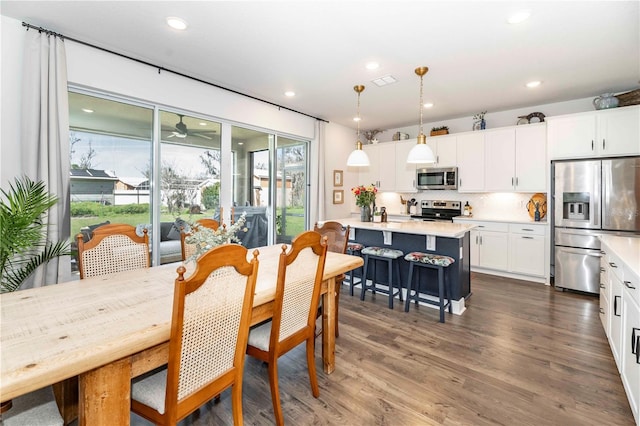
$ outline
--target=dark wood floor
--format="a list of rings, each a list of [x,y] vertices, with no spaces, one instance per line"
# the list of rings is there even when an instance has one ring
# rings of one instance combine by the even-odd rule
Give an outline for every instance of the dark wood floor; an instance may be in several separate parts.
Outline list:
[[[635,423],[598,314],[598,299],[592,296],[557,291],[547,286],[485,275],[474,274],[472,278],[472,296],[467,302],[468,310],[461,316],[447,315],[445,324],[439,324],[437,310],[426,307],[414,308],[407,314],[397,302],[394,310],[388,310],[386,296],[378,294],[373,302],[370,292],[363,303],[356,297],[350,297],[344,287],[340,303],[340,333],[336,349],[336,371],[330,375],[322,373],[319,338],[316,350],[320,397],[314,400],[309,387],[303,346],[297,348],[279,361],[281,399],[287,425],[629,425]],[[254,359],[247,358],[244,377],[244,419],[246,425],[273,425],[273,419],[266,367]],[[210,403],[181,423],[187,425],[232,425],[229,391],[223,393],[220,404]],[[144,424],[136,417],[133,424]]]

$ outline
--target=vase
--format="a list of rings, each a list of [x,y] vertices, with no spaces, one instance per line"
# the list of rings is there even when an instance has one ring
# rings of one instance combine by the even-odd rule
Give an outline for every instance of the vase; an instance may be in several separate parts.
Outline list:
[[[484,118],[482,120],[481,118],[480,124],[480,128],[481,130],[485,130],[486,128],[486,122]]]
[[[367,205],[361,207],[361,222],[371,222],[372,217],[371,212],[371,207]]]

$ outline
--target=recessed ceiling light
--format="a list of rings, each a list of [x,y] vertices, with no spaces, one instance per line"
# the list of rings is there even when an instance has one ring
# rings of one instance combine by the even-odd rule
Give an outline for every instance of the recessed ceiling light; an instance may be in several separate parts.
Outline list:
[[[431,108],[435,105],[432,103],[424,103],[424,107],[427,108]]]
[[[361,118],[359,117],[354,117],[353,120],[355,122],[361,121]]]
[[[207,126],[207,123],[205,122],[199,122],[199,125],[202,126]]]
[[[526,82],[526,87],[530,88],[534,88],[540,86],[542,82],[540,81],[531,81],[527,83]]]
[[[379,64],[376,62],[371,62],[366,64],[366,69],[370,70],[374,70],[379,68]]]
[[[295,92],[293,91],[287,91],[283,94],[288,97],[293,97],[295,96]]]
[[[529,18],[531,14],[529,10],[523,10],[515,13],[510,16],[506,21],[510,24],[517,24],[525,21]]]
[[[86,113],[93,113],[94,111],[94,110],[87,108],[82,108],[82,111]]]
[[[237,144],[241,146],[245,144],[243,142],[239,142],[239,143]]]
[[[177,17],[167,17],[166,20],[167,24],[171,27],[177,30],[185,30],[188,26],[186,22],[182,19]]]

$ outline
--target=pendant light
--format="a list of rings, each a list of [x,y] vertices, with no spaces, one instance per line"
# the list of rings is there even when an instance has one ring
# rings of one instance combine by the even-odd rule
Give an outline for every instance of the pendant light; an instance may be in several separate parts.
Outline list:
[[[370,165],[369,159],[366,153],[362,149],[362,144],[359,138],[360,134],[360,96],[361,92],[365,90],[365,86],[361,85],[354,86],[354,90],[357,94],[357,115],[356,119],[357,123],[357,136],[356,149],[352,151],[348,158],[347,162],[347,166],[360,167],[365,167]]]
[[[407,163],[414,164],[420,164],[435,163],[435,158],[432,151],[426,143],[426,137],[423,132],[423,76],[429,71],[428,67],[419,67],[415,69],[415,73],[420,77],[420,100],[419,109],[420,113],[419,132],[417,139],[417,143],[410,151],[407,157]]]

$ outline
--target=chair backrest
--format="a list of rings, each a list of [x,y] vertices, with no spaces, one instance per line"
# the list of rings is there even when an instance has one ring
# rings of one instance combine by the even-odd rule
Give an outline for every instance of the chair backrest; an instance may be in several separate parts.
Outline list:
[[[258,251],[254,249],[252,261],[247,261],[247,249],[237,244],[226,244],[217,247],[206,253],[197,260],[195,272],[188,278],[184,278],[185,266],[178,267],[179,275],[175,282],[172,322],[169,351],[165,408],[170,418],[177,419],[170,414],[172,409],[176,413],[185,412],[185,407],[197,407],[209,400],[222,390],[241,379],[250,324],[258,267]]]
[[[321,286],[327,251],[326,238],[314,231],[307,231],[298,235],[292,242],[290,252],[286,252],[287,246],[283,244],[280,256],[275,299],[273,319],[270,338],[270,352],[274,350],[279,343],[290,338],[295,340],[295,335],[303,336],[309,333],[314,334],[316,314],[320,297]]]
[[[348,239],[350,227],[348,224],[345,228],[341,223],[334,221],[326,221],[323,225],[319,226],[317,221],[314,226],[314,230],[322,235],[327,237],[327,250],[331,252],[342,253],[342,254],[346,253],[348,243]]]
[[[143,235],[139,237],[134,226],[123,224],[107,224],[94,229],[92,238],[84,244],[82,233],[77,235],[79,269],[81,278],[104,275],[106,274],[150,267],[149,242],[146,228],[143,231]]]
[[[181,230],[181,246],[182,260],[184,261],[192,255],[196,250],[195,244],[186,243],[185,238],[189,236],[191,232],[186,232],[183,230]],[[213,219],[200,219],[196,222],[196,226],[203,226],[211,229],[215,232],[220,226],[218,221]]]

